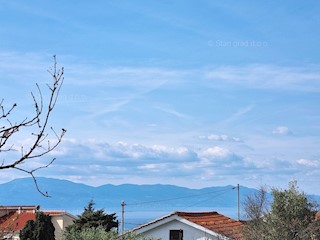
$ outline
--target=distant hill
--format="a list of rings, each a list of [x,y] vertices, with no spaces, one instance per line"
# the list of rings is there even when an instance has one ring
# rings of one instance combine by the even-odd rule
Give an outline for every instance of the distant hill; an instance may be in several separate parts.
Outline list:
[[[90,200],[94,201],[96,210],[102,208],[108,213],[116,213],[120,221],[121,215],[121,202],[125,200],[125,217],[127,224],[132,224],[128,228],[134,227],[134,225],[144,223],[167,214],[174,211],[216,211],[232,218],[237,218],[237,188],[231,185],[197,189],[193,189],[171,185],[136,185],[132,184],[114,185],[108,184],[97,187],[94,187],[65,180],[46,178],[37,178],[39,186],[43,191],[47,191],[51,197],[47,198],[38,193],[31,178],[21,178],[6,183],[0,184],[0,205],[40,205],[42,209],[51,210],[56,209],[61,210],[65,210],[72,214],[76,215],[81,213]],[[240,186],[240,200],[244,200],[247,196],[252,194],[258,190]],[[314,200],[319,200],[319,196],[313,196]]]
[[[121,207],[121,201],[125,201],[128,214],[135,212],[140,216],[146,215],[157,212],[162,215],[177,210],[187,211],[200,210],[209,210],[230,209],[232,217],[237,216],[237,190],[232,186],[226,186],[198,189],[192,189],[170,185],[135,185],[131,184],[115,185],[110,184],[94,187],[65,180],[52,179],[48,178],[37,178],[39,186],[43,191],[47,191],[51,197],[47,198],[38,193],[31,178],[21,178],[0,185],[0,205],[40,205],[42,209],[62,209],[74,214],[80,214],[90,200],[94,200],[96,208],[103,208],[107,213],[116,212],[120,217]],[[241,187],[241,198],[255,191],[255,189]]]

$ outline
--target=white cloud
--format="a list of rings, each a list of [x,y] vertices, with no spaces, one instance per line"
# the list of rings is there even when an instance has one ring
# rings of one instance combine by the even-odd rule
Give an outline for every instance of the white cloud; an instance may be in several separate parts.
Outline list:
[[[160,164],[147,164],[140,166],[138,166],[138,169],[144,170],[151,171],[155,172],[164,171],[168,168],[168,164],[162,163],[158,163]]]
[[[226,149],[216,146],[214,146],[214,147],[206,149],[207,150],[203,151],[203,154],[202,155],[206,157],[211,157],[215,158],[217,157],[222,158],[228,156],[230,153],[230,151]]]
[[[284,136],[289,135],[292,133],[289,129],[288,127],[284,126],[280,126],[276,128],[272,131],[273,134],[280,135]]]
[[[315,160],[303,159],[298,159],[296,162],[300,165],[305,167],[312,168],[316,168],[320,167],[320,161]]]
[[[203,167],[204,168],[214,168],[216,172],[217,171],[219,170],[219,174],[232,174],[237,171],[242,171],[245,169],[247,169],[248,165],[244,160],[244,158],[232,152],[228,149],[217,146],[213,146],[215,147],[208,148],[199,153],[199,165]],[[254,167],[253,165],[250,167]],[[207,171],[208,169],[204,170]],[[226,172],[229,171],[229,173]]]
[[[51,169],[55,171],[60,171],[65,175],[90,175],[95,174],[132,175],[133,179],[135,174],[144,174],[146,178],[151,177],[150,172],[157,172],[160,176],[186,175],[193,176],[212,167],[222,175],[228,175],[234,172],[242,172],[249,168],[258,169],[258,166],[248,163],[240,156],[223,147],[215,146],[208,148],[194,151],[186,147],[170,147],[162,145],[158,145],[148,146],[140,144],[129,144],[124,142],[120,142],[115,144],[103,143],[92,141],[83,141],[80,143],[74,143],[68,142],[64,147],[63,154],[60,153],[54,165]]]
[[[231,137],[227,135],[221,134],[223,135],[211,134],[209,135],[203,135],[199,136],[199,139],[214,141],[231,142],[241,142],[241,139],[236,137]]]
[[[266,179],[272,179],[272,176],[286,178],[290,178],[301,171],[301,165],[306,169],[313,168],[313,170],[320,165],[317,161],[313,160],[299,159],[293,164],[280,158],[268,158],[264,156],[254,155],[250,157],[244,155],[239,152],[235,152],[227,147],[215,146],[204,148],[193,149],[185,146],[175,147],[164,145],[153,145],[135,144],[124,142],[110,143],[102,141],[92,140],[87,140],[65,139],[63,143],[59,147],[57,159],[51,167],[38,171],[35,176],[41,176],[63,178],[93,185],[99,185],[109,183],[119,184],[122,183],[161,183],[200,187],[207,186],[214,183],[218,180],[222,183],[228,184],[233,178],[240,182],[245,180],[249,182],[255,176]],[[20,173],[16,173],[5,179],[1,178],[1,182],[17,176],[27,176]],[[30,167],[38,167],[41,162],[40,160],[30,164]],[[51,158],[54,154],[46,157]],[[44,157],[43,161],[47,161]]]

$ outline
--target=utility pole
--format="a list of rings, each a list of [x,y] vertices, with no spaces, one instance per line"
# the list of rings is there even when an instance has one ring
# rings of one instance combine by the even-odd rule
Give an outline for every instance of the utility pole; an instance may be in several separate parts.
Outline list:
[[[125,202],[123,201],[121,202],[122,212],[122,219],[121,223],[122,229],[121,234],[124,234],[125,227],[124,226],[125,222],[124,224],[124,216],[125,208],[124,210],[125,204]]]
[[[240,221],[240,186],[241,185],[237,184],[237,188],[238,202],[238,221]]]

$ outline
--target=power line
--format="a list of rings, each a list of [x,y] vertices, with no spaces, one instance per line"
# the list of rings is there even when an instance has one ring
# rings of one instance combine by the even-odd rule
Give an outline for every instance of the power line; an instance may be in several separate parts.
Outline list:
[[[197,205],[201,203],[202,203],[212,200],[212,197],[206,199],[205,200],[199,201],[194,204],[190,205],[184,208],[189,208]],[[218,197],[222,195],[231,190],[233,190],[236,188],[232,187],[234,188],[224,190],[223,192],[219,194],[214,196],[214,197]]]
[[[210,192],[203,193],[199,194],[188,195],[179,197],[163,199],[149,201],[133,203],[126,203],[127,206],[143,205],[148,204],[162,202],[172,201],[175,200],[189,198],[200,196],[212,194],[221,192],[225,192],[231,190],[233,190],[237,187],[230,187],[232,188],[223,189]]]
[[[204,201],[197,202],[197,203],[187,207],[187,208],[198,204],[202,202],[208,201],[215,197],[217,197],[224,194],[228,191],[238,188],[239,191],[239,185],[236,187],[231,187],[224,189],[208,192],[203,193],[184,196],[172,198],[162,199],[157,200],[149,201],[134,203],[126,203],[123,201],[121,202],[122,210],[122,219],[121,223],[122,227],[122,233],[124,233],[125,227],[124,215],[125,211],[125,206],[133,206],[149,204],[153,203],[166,202],[181,199],[190,198],[207,195],[215,194],[220,193],[220,194],[213,196],[212,196]],[[139,224],[127,223],[126,224],[134,225],[138,225]],[[128,212],[132,212],[134,211],[130,211]]]

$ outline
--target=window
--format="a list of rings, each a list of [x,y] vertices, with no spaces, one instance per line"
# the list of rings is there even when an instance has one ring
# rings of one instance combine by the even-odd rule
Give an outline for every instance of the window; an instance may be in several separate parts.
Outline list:
[[[181,229],[179,230],[170,230],[170,240],[183,240],[183,230]]]

